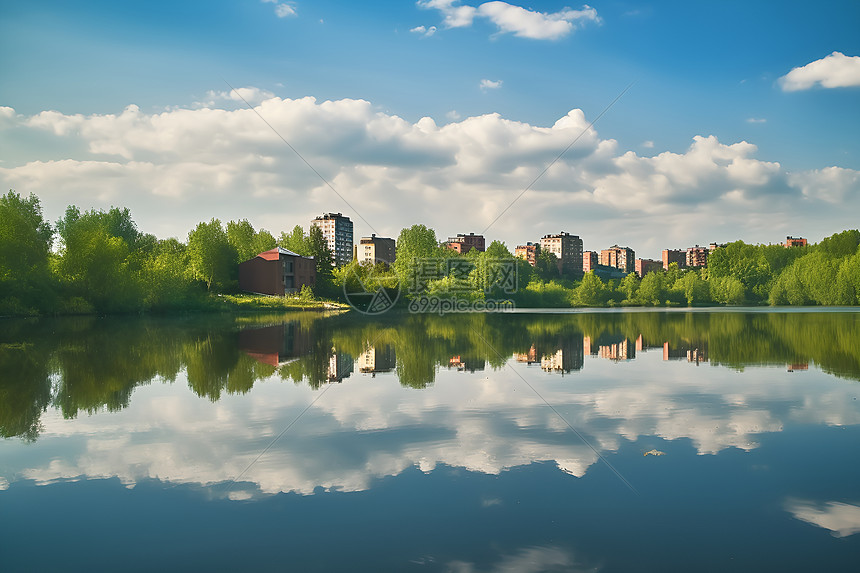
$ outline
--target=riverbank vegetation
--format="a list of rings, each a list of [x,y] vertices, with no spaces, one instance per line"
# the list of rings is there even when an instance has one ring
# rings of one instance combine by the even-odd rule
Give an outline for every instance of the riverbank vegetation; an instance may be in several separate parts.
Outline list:
[[[435,231],[419,224],[402,230],[397,241],[397,258],[393,266],[351,263],[334,269],[332,255],[320,230],[312,225],[306,233],[300,225],[276,237],[264,229],[257,230],[246,220],[201,222],[182,240],[175,238],[159,239],[138,229],[127,207],[85,211],[71,205],[54,225],[44,220],[39,199],[10,191],[0,197],[0,315],[83,314],[309,308],[323,308],[346,302],[344,292],[400,287],[402,305],[419,296],[466,299],[470,301],[510,300],[519,307],[559,307],[743,305],[860,305],[860,230],[843,231],[810,246],[752,245],[739,240],[710,252],[707,269],[680,269],[674,265],[641,278],[632,273],[621,279],[605,280],[594,274],[560,274],[553,254],[541,252],[534,267],[514,257],[504,242],[493,241],[484,252],[456,253],[438,242]],[[283,299],[238,294],[238,263],[276,246],[316,259],[317,277],[315,287]]]

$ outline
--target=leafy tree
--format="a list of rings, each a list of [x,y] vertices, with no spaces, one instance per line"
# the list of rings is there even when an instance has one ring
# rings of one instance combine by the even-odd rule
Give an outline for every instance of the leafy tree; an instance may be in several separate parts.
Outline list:
[[[187,247],[190,270],[192,277],[203,282],[209,291],[214,288],[222,291],[228,288],[237,275],[238,253],[228,240],[227,235],[219,219],[213,219],[208,223],[200,223],[189,233]]]
[[[415,279],[419,272],[422,259],[433,259],[442,256],[435,231],[423,225],[417,224],[411,227],[402,229],[396,243],[396,256],[393,267],[404,288],[410,291],[410,294],[415,294],[422,289],[423,284],[416,284]],[[433,275],[427,276],[422,271],[421,278],[432,279]]]
[[[559,262],[557,256],[553,252],[542,249],[537,253],[535,268],[536,274],[543,280],[547,281],[559,278]]]
[[[109,211],[93,210],[82,213],[75,205],[67,207],[65,216],[57,222],[57,229],[62,241],[58,270],[68,295],[80,297],[88,301],[99,311],[123,311],[136,310],[141,307],[141,286],[139,273],[140,260],[131,256],[136,247],[149,244],[145,242],[139,243],[141,236],[128,210],[112,207]]]
[[[661,304],[665,299],[666,291],[664,273],[648,273],[641,281],[639,291],[639,301],[644,305],[652,305],[656,306]]]
[[[623,295],[623,301],[631,303],[637,299],[637,295],[639,290],[641,281],[636,273],[628,273],[621,281],[619,284],[618,289]]]
[[[576,290],[575,295],[575,299],[578,305],[585,306],[600,306],[606,302],[609,293],[607,288],[603,281],[592,272],[585,274],[580,285]]]
[[[45,297],[50,290],[49,255],[53,233],[51,227],[43,218],[39,199],[32,194],[26,199],[10,190],[6,195],[0,196],[0,302],[0,314],[18,309],[1,307],[6,306],[15,307],[16,303],[35,308],[43,305]]]
[[[328,247],[328,243],[320,228],[312,225],[305,241],[306,245],[304,250],[315,259],[317,274],[316,287],[318,292],[331,291],[332,282],[333,255]]]
[[[275,239],[269,232],[263,229],[259,231],[255,231],[253,227],[245,218],[237,222],[231,221],[227,224],[226,232],[228,240],[231,245],[237,252],[239,261],[242,262],[253,258],[262,252],[269,250],[277,246]]]
[[[683,293],[688,305],[699,304],[710,301],[709,284],[702,279],[697,271],[689,271],[680,279],[675,284],[675,290]]]
[[[278,242],[281,247],[303,256],[311,256],[307,250],[308,246],[306,236],[301,226],[296,225],[289,234],[284,232],[281,233]]]
[[[815,250],[822,252],[832,258],[840,258],[853,255],[858,251],[858,245],[860,245],[860,231],[856,230],[848,230],[835,234],[822,240],[816,247]]]

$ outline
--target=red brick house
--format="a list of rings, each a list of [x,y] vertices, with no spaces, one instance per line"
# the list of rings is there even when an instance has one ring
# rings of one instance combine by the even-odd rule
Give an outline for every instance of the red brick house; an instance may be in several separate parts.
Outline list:
[[[316,278],[316,265],[313,257],[305,257],[285,249],[279,247],[262,253],[253,258],[239,264],[239,288],[244,291],[257,294],[280,296],[299,291],[303,285],[314,287]]]

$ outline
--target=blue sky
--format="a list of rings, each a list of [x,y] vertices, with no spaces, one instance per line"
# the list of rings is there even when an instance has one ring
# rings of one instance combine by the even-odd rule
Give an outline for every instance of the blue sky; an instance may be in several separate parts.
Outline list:
[[[587,6],[560,2],[467,2],[436,0],[385,2],[269,2],[249,1],[129,4],[113,2],[6,2],[0,26],[0,154],[0,183],[19,192],[39,194],[48,217],[56,218],[70,202],[85,208],[128,205],[143,231],[182,237],[200,219],[244,219],[277,233],[324,211],[343,211],[356,220],[357,232],[396,235],[403,226],[422,221],[443,235],[482,230],[629,85],[634,84],[487,234],[512,246],[563,229],[582,236],[589,250],[626,242],[643,256],[657,257],[659,249],[743,238],[751,242],[776,242],[791,234],[817,239],[856,224],[860,195],[860,44],[858,3],[744,2],[595,2]],[[351,207],[313,175],[226,84],[245,92],[250,103],[327,178]]]

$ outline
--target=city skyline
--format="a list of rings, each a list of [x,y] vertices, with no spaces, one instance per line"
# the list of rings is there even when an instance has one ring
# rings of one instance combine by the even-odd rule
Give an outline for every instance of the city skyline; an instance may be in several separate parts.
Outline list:
[[[619,1],[581,4],[422,0],[418,2],[189,2],[181,7],[154,1],[143,12],[106,2],[11,4],[0,26],[0,58],[5,80],[0,90],[0,184],[19,193],[39,195],[47,220],[56,221],[70,203],[85,209],[128,206],[141,231],[184,239],[199,221],[244,219],[277,235],[324,212],[341,212],[355,223],[355,236],[397,237],[401,229],[420,222],[436,230],[440,240],[449,234],[475,232],[505,242],[509,249],[562,229],[584,238],[588,250],[631,244],[638,256],[657,259],[662,249],[736,240],[766,244],[794,234],[816,241],[855,225],[860,202],[860,117],[860,41],[851,23],[860,20],[860,5],[838,1],[813,9],[801,2],[701,6],[678,2],[630,5]]]

